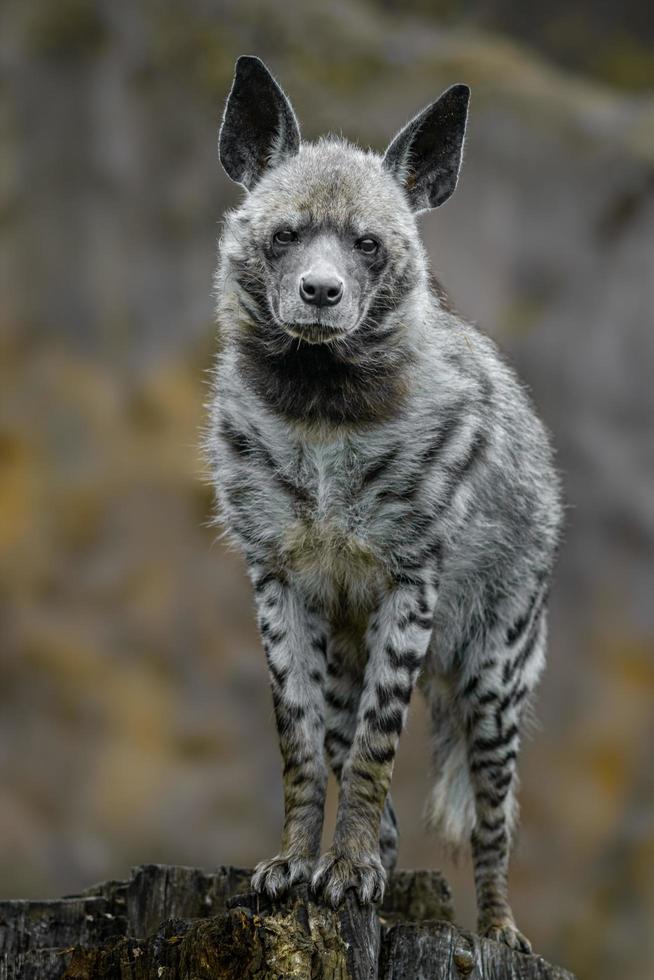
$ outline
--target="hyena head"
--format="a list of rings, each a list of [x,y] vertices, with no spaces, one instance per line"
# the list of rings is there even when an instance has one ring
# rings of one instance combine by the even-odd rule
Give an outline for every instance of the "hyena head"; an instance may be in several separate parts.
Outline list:
[[[425,258],[416,229],[415,214],[446,202],[456,186],[464,137],[469,91],[466,85],[455,85],[408,123],[392,141],[383,157],[331,136],[312,143],[301,142],[297,120],[287,97],[260,59],[247,55],[238,60],[219,138],[220,159],[228,175],[249,191],[242,205],[227,218],[222,251],[240,300],[250,319],[265,327],[268,340],[298,338],[310,344],[338,345],[342,340],[388,332],[383,320],[426,275]]]

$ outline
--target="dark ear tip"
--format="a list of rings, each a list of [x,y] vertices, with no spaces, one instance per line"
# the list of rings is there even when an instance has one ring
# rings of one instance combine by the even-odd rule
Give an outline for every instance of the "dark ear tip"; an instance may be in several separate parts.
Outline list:
[[[238,57],[235,66],[235,74],[242,77],[250,74],[261,73],[270,74],[263,61],[257,55],[242,55]]]
[[[447,90],[447,95],[448,93],[467,105],[469,103],[471,91],[469,86],[464,83],[456,83]]]

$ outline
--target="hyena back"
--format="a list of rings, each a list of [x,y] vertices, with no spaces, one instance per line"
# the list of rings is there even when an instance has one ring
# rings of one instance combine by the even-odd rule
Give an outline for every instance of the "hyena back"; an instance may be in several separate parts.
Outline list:
[[[416,226],[416,213],[438,206],[450,196],[457,182],[467,114],[468,87],[456,84],[399,131],[383,157],[336,138],[301,143],[296,117],[283,91],[258,58],[240,57],[220,134],[220,158],[229,176],[249,191],[241,205],[226,216],[216,283],[221,341],[207,444],[221,517],[248,563],[270,677],[283,763],[285,817],[280,854],[256,868],[252,886],[273,896],[307,879],[329,904],[338,905],[349,887],[364,901],[379,901],[397,852],[397,829],[389,788],[396,749],[416,682],[427,699],[433,723],[434,785],[428,819],[451,847],[471,842],[481,931],[521,949],[530,948],[516,928],[507,897],[507,862],[515,816],[516,760],[524,711],[544,663],[548,588],[561,521],[559,490],[547,436],[519,382],[489,339],[453,314],[434,288]],[[328,762],[340,783],[340,796],[333,846],[319,857]]]

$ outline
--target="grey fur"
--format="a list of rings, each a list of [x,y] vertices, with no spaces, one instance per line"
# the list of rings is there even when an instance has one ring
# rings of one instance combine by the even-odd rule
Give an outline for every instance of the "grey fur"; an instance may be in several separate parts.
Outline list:
[[[216,284],[221,343],[207,443],[221,519],[249,565],[269,669],[284,766],[285,820],[281,854],[257,867],[253,887],[273,895],[307,877],[332,905],[352,886],[364,901],[379,899],[397,851],[397,829],[388,791],[395,752],[416,681],[429,702],[433,722],[435,785],[427,816],[451,846],[472,842],[481,930],[521,949],[530,946],[517,930],[506,895],[508,852],[515,819],[516,764],[521,718],[544,662],[547,593],[561,525],[560,493],[548,439],[521,384],[488,338],[449,310],[430,279],[414,211],[440,202],[456,180],[467,104],[466,87],[457,85],[396,137],[383,159],[334,137],[300,145],[296,152],[278,154],[292,108],[276,105],[281,128],[269,132],[271,164],[261,171],[243,203],[226,217]],[[304,307],[297,290],[303,276],[338,276],[344,297],[330,308]],[[340,780],[340,801],[333,845],[319,860],[326,775],[325,757]],[[426,121],[444,126],[443,138],[416,139]],[[230,134],[248,160],[247,132]],[[261,93],[263,64],[257,62],[254,98]],[[247,105],[248,89],[243,80],[237,104]],[[228,104],[225,118],[235,127],[237,116]],[[257,159],[263,127],[255,133]],[[266,90],[282,93],[272,78]],[[408,172],[419,176],[407,187]]]

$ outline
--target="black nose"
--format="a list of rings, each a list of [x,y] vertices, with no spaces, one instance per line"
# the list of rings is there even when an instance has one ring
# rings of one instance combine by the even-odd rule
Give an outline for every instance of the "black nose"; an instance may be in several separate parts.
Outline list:
[[[314,275],[309,275],[301,278],[299,291],[302,298],[306,303],[319,307],[333,306],[339,303],[343,294],[343,285],[339,278]]]

